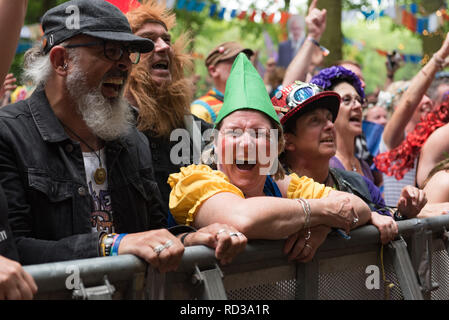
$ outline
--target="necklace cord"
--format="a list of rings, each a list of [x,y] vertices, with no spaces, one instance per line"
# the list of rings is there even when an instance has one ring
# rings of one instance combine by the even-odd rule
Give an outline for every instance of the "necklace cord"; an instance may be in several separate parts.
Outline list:
[[[101,149],[99,150],[99,154],[97,154],[95,150],[77,134],[71,128],[66,125],[61,121],[60,121],[64,128],[65,128],[77,138],[84,144],[95,154],[99,161],[99,167],[102,168],[101,153]]]

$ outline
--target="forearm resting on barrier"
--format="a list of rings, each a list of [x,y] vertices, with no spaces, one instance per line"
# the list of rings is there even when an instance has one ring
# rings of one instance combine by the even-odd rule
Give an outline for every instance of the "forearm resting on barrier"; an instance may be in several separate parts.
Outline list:
[[[197,211],[194,221],[194,227],[200,228],[213,223],[222,223],[234,226],[238,230],[246,235],[250,239],[282,239],[305,227],[306,217],[303,207],[296,199],[291,199],[268,197],[257,197],[245,199],[230,193],[219,193],[206,200]],[[369,214],[369,208],[346,193],[338,192],[331,197],[320,199],[307,199],[311,209],[310,227],[322,224],[342,229],[349,230],[357,214],[362,218],[362,223],[366,223],[369,217],[365,218],[363,205]],[[356,205],[353,208],[353,201]]]

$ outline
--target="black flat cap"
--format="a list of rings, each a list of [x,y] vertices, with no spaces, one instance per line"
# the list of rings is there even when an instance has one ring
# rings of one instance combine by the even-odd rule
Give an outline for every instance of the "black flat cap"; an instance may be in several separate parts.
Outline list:
[[[57,6],[47,11],[42,18],[42,27],[44,32],[43,41],[43,51],[46,55],[52,47],[63,42],[68,39],[81,34],[112,41],[126,42],[132,48],[139,52],[148,52],[154,49],[154,44],[151,40],[136,36],[132,32],[126,16],[115,6],[108,2],[103,0],[72,0]]]

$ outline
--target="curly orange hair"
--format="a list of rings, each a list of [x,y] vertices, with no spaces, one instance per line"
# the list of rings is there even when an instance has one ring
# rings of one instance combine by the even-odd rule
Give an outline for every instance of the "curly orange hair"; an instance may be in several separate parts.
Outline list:
[[[185,71],[193,71],[193,63],[191,55],[185,53],[188,42],[188,34],[182,34],[171,46],[170,60],[171,58],[170,70],[172,78],[172,82],[167,84],[162,87],[157,85],[152,79],[148,63],[148,59],[143,58],[141,62],[132,68],[126,91],[129,98],[139,109],[138,127],[140,131],[151,130],[153,135],[158,136],[168,136],[173,129],[184,127],[184,115],[189,114],[189,107],[193,97],[193,87],[189,80],[185,75]],[[175,14],[165,7],[165,3],[159,3],[153,0],[146,1],[139,7],[127,13],[127,18],[134,33],[141,28],[147,23],[159,23],[169,31],[175,26],[176,22]]]

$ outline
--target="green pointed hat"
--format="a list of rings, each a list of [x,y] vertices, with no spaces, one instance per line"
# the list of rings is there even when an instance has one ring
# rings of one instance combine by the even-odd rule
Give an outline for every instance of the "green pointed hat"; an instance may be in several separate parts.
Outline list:
[[[215,122],[215,127],[226,117],[233,112],[242,109],[252,109],[257,110],[265,114],[276,122],[280,124],[280,122],[275,110],[270,99],[264,83],[257,71],[244,53],[239,53],[233,64],[226,86],[224,97],[224,102]]]

